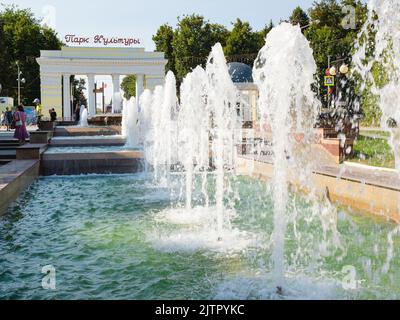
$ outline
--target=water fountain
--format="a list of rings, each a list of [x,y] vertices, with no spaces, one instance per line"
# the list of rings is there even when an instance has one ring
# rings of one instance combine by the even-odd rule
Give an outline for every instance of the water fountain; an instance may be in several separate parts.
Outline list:
[[[151,120],[152,128],[151,132],[146,131],[148,135],[146,138],[148,147],[151,146],[145,153],[149,163],[153,168],[155,173],[154,178],[162,184],[167,185],[170,177],[171,166],[176,163],[177,124],[176,117],[177,106],[176,83],[175,76],[171,71],[166,76],[164,87],[159,86],[155,88],[154,96],[151,107]],[[142,107],[147,108],[144,104]]]
[[[147,161],[154,170],[153,180],[147,174],[92,176],[56,177],[40,179],[9,211],[10,218],[0,220],[0,233],[5,237],[0,243],[1,267],[0,281],[6,290],[0,291],[0,298],[58,298],[201,299],[338,299],[391,299],[400,297],[398,278],[400,246],[394,238],[400,230],[389,223],[350,213],[344,208],[335,208],[315,194],[311,177],[315,155],[311,149],[314,122],[319,103],[311,89],[316,69],[311,50],[299,27],[283,23],[270,32],[254,66],[254,78],[260,90],[259,113],[261,117],[260,136],[273,143],[274,179],[268,184],[245,177],[237,177],[232,169],[235,164],[235,145],[242,137],[237,115],[237,92],[229,77],[221,46],[217,44],[212,50],[205,69],[197,66],[183,81],[178,105],[174,74],[168,73],[164,85],[156,87],[153,92],[146,90],[140,98],[140,110],[138,114],[134,100],[124,102],[124,132],[127,136],[138,137],[130,131],[139,129],[143,136],[133,143],[143,145]],[[37,275],[33,271],[36,267],[50,262],[54,260],[65,278],[57,293],[37,289]],[[379,88],[382,101],[390,107],[389,98],[397,84],[393,77],[391,86]],[[373,1],[383,7],[375,9],[386,14],[397,7],[394,1]],[[343,270],[356,270],[355,274],[343,274]],[[384,114],[394,117],[388,107]],[[354,276],[343,286],[347,275]],[[393,22],[384,19],[386,28]],[[29,285],[21,287],[20,278]],[[50,193],[55,201],[47,202]],[[382,36],[378,44],[388,38]],[[66,199],[71,206],[65,208]]]
[[[124,115],[126,118],[124,125],[126,126],[125,130],[126,142],[126,147],[131,149],[133,148],[137,148],[139,144],[139,134],[138,113],[136,103],[136,97],[132,97],[124,104],[124,108],[126,108],[126,111],[124,111]]]
[[[125,99],[123,99],[122,115],[121,124],[121,136],[125,138],[127,137],[128,131],[128,125],[127,127],[128,121],[128,109],[127,102],[129,102]]]
[[[81,107],[80,114],[80,126],[83,127],[88,127],[88,112],[86,107],[82,105]]]
[[[367,20],[358,36],[357,42],[355,47],[356,51],[353,57],[353,76],[363,80],[358,82],[360,92],[370,92],[376,99],[378,105],[382,113],[381,122],[381,128],[390,132],[389,144],[394,152],[395,158],[395,168],[400,175],[400,130],[398,126],[400,125],[400,82],[400,19],[399,15],[394,13],[400,11],[400,2],[396,0],[370,0],[368,4],[368,11]],[[382,269],[385,274],[388,271],[393,258],[393,237],[400,234],[400,227],[396,226],[387,236],[388,244],[386,262]]]
[[[181,104],[178,119],[179,141],[178,161],[183,164],[185,170],[186,182],[186,209],[190,210],[192,206],[193,174],[201,171],[204,173],[203,178],[203,183],[206,183],[207,176],[207,172],[209,165],[209,141],[210,121],[209,112],[207,104],[207,91],[208,87],[207,74],[203,68],[197,66],[184,80],[181,87]]]
[[[225,215],[224,200],[224,194],[226,190],[225,174],[226,168],[233,168],[235,150],[235,142],[241,141],[241,125],[237,111],[237,105],[239,100],[237,90],[232,81],[229,75],[228,69],[222,47],[219,43],[213,47],[207,62],[206,70],[209,85],[207,95],[207,102],[212,118],[211,138],[212,140],[212,160],[215,168],[216,180],[216,201],[217,223],[217,233],[221,239],[224,224],[229,224]]]
[[[368,90],[377,98],[377,102],[382,112],[381,124],[382,128],[391,132],[391,136],[390,143],[394,151],[396,160],[396,168],[400,172],[400,132],[397,128],[393,128],[392,123],[400,124],[400,108],[399,110],[400,98],[399,94],[400,88],[399,80],[400,78],[400,20],[399,16],[392,13],[400,11],[400,3],[396,0],[370,0],[368,5],[369,11],[367,20],[359,35],[356,47],[356,52],[353,57],[354,74],[358,75],[358,79],[363,79],[359,83],[361,92]]]
[[[293,172],[300,173],[299,182],[308,186],[312,172],[310,152],[311,143],[314,132],[314,122],[316,118],[319,106],[318,101],[311,89],[316,71],[316,66],[310,46],[299,27],[284,23],[273,29],[268,35],[265,45],[259,53],[254,66],[254,79],[260,90],[259,110],[262,117],[261,129],[264,135],[272,135],[274,175],[272,180],[274,200],[274,230],[272,236],[273,250],[272,254],[273,268],[276,284],[280,292],[284,281],[284,247],[287,219],[287,206],[289,194],[288,185]]]
[[[226,207],[225,203],[229,189],[229,183],[228,172],[231,176],[234,167],[235,143],[240,140],[241,126],[237,111],[238,93],[230,77],[221,44],[216,44],[212,49],[205,69],[198,67],[186,76],[181,87],[181,103],[177,108],[175,81],[172,73],[168,73],[164,88],[156,88],[152,99],[149,92],[145,92],[141,98],[143,108],[149,109],[148,115],[144,115],[140,125],[146,133],[145,152],[149,163],[153,166],[156,180],[167,181],[171,172],[181,171],[185,178],[185,218],[195,220],[200,216],[207,217],[207,221],[213,221],[211,227],[216,241],[222,241],[224,232],[229,232],[231,211]],[[195,178],[201,175],[201,185],[204,207],[193,208],[193,193]],[[215,185],[215,206],[209,207],[210,200],[207,189],[211,179]],[[176,212],[171,212],[174,220]],[[213,172],[209,174],[210,168]]]
[[[119,113],[121,110],[121,103],[123,103],[123,99],[121,93],[119,92],[117,92],[113,94],[113,108],[112,112],[115,113]]]
[[[144,146],[146,142],[146,137],[150,136],[151,128],[152,106],[152,102],[153,96],[151,90],[146,89],[141,96],[139,102],[139,114],[138,118],[139,138],[139,144]]]

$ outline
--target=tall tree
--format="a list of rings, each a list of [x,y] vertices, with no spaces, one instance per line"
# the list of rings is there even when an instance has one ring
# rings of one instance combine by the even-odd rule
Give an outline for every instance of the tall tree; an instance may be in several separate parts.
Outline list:
[[[159,27],[156,34],[152,38],[155,44],[157,51],[164,52],[166,60],[168,58],[168,62],[166,66],[166,71],[171,71],[176,73],[175,66],[175,61],[174,50],[172,45],[174,36],[174,32],[172,27],[167,24],[164,24]]]
[[[3,86],[4,90],[2,95],[11,96],[17,101],[17,69],[16,62],[18,61],[23,74],[22,76],[26,81],[21,92],[22,102],[26,104],[31,104],[34,99],[40,97],[40,70],[35,58],[40,56],[40,50],[51,50],[60,49],[61,43],[54,31],[46,27],[41,27],[39,19],[35,18],[30,9],[20,9],[14,5],[9,6],[1,5],[0,14],[1,39],[0,59],[1,63],[0,82]]]
[[[128,100],[132,97],[135,97],[136,95],[136,79],[135,75],[129,75],[125,77],[124,77],[121,83],[121,88],[124,92],[124,98]]]
[[[233,28],[230,33],[226,41],[226,45],[224,51],[227,56],[231,56],[245,54],[252,54],[258,52],[258,44],[257,33],[253,32],[252,28],[248,22],[244,22],[239,19],[238,18],[234,24],[233,23]]]
[[[355,0],[346,0],[339,3],[335,0],[321,0],[314,3],[309,12],[311,20],[317,22],[310,25],[305,31],[305,35],[309,41],[314,53],[314,58],[317,63],[320,88],[320,98],[326,103],[327,94],[326,89],[323,85],[323,80],[328,64],[329,57],[333,61],[341,58],[345,63],[350,63],[355,39],[362,26],[362,22],[365,18],[366,7],[361,1]],[[354,29],[344,28],[341,23],[347,14],[342,10],[344,5],[353,5],[356,9],[357,24]]]
[[[310,20],[306,12],[299,6],[297,7],[296,7],[292,13],[292,14],[289,19],[290,23],[294,25],[300,25],[301,29],[302,28],[310,24]]]
[[[82,104],[83,105],[87,106],[87,98],[85,97],[84,90],[86,90],[86,81],[83,79],[78,79],[73,76],[71,77],[72,81],[71,82],[73,90],[73,105],[74,109],[78,104],[79,108]]]
[[[177,79],[179,83],[186,75],[189,72],[199,64],[204,64],[212,46],[217,42],[224,42],[227,32],[224,30],[224,26],[212,24],[205,20],[203,16],[192,14],[193,15],[184,16],[182,19],[178,18],[178,23],[174,35],[172,45],[174,49],[175,65]]]

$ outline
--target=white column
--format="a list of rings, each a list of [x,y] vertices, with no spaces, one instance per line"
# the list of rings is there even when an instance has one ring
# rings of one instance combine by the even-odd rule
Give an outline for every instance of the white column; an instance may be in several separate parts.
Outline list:
[[[140,97],[144,90],[144,75],[142,74],[136,74],[136,105],[138,109],[139,110],[140,110],[139,101]]]
[[[88,113],[90,117],[95,116],[96,114],[95,96],[94,89],[95,80],[95,76],[94,74],[91,74],[87,75],[88,79]]]
[[[48,115],[48,110],[54,107],[58,115],[62,116],[62,106],[63,102],[62,97],[62,74],[56,74],[41,72],[41,101],[43,110],[41,111],[46,118]]]
[[[63,77],[63,116],[65,119],[66,120],[71,120],[71,102],[70,83],[70,75],[68,74],[64,74]]]
[[[115,113],[120,112],[120,107],[121,109],[120,102],[121,104],[120,91],[120,75],[118,74],[113,74],[112,76],[113,88],[113,92],[112,109],[112,113]]]

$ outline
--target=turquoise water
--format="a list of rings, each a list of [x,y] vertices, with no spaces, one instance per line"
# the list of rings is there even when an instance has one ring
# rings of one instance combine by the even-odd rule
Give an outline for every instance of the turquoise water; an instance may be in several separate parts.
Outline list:
[[[400,298],[399,259],[400,244],[397,235],[393,236],[393,257],[387,272],[382,270],[387,259],[388,235],[396,226],[390,223],[339,210],[337,226],[341,245],[324,248],[323,244],[331,241],[330,234],[324,239],[318,219],[311,217],[311,204],[300,197],[293,196],[289,211],[295,223],[289,223],[286,242],[287,281],[283,296],[277,296],[271,283],[270,238],[272,231],[272,204],[268,189],[264,184],[243,178],[232,181],[232,189],[238,190],[227,204],[236,212],[232,217],[232,226],[224,235],[222,243],[213,238],[212,224],[205,224],[213,207],[204,210],[204,199],[200,193],[195,193],[195,204],[199,207],[188,214],[178,203],[183,203],[179,175],[172,184],[173,189],[164,189],[154,186],[146,175],[129,175],[125,176],[89,176],[42,178],[23,194],[0,220],[0,299],[355,299]],[[42,289],[42,266],[53,265],[56,271],[56,290]],[[349,266],[355,269],[357,285],[349,289],[342,282],[347,279]]]

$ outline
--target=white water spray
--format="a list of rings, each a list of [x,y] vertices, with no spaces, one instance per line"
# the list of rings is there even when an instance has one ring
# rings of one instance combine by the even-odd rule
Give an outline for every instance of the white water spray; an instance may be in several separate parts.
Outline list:
[[[266,40],[266,44],[260,51],[254,66],[253,75],[260,92],[259,111],[262,116],[261,130],[264,136],[272,134],[272,141],[274,156],[273,194],[274,206],[274,230],[272,235],[273,253],[272,251],[273,271],[276,287],[283,288],[285,269],[284,256],[284,247],[287,218],[287,206],[289,198],[289,180],[292,173],[296,174],[301,183],[306,181],[311,176],[311,172],[305,172],[309,166],[304,166],[309,157],[314,122],[316,118],[319,105],[311,88],[317,68],[313,57],[313,53],[308,42],[301,32],[300,28],[287,23],[282,23],[269,33]]]
[[[135,97],[131,97],[129,101],[126,102],[125,107],[128,109],[124,112],[127,116],[126,127],[126,146],[129,148],[134,148],[138,147],[139,141],[138,115],[136,103],[136,99]]]
[[[238,96],[238,92],[231,79],[229,73],[222,47],[218,42],[213,48],[207,62],[206,71],[209,84],[207,97],[207,101],[212,118],[212,128],[211,132],[212,142],[212,156],[213,164],[215,168],[216,180],[217,233],[222,234],[225,217],[224,203],[225,181],[225,170],[233,167],[233,162],[235,150],[235,143],[241,127],[237,110]]]
[[[88,111],[86,107],[82,105],[80,109],[80,126],[83,127],[88,127]]]
[[[210,120],[207,102],[207,95],[208,81],[207,76],[203,68],[197,66],[193,72],[188,74],[184,80],[181,87],[181,102],[178,119],[179,137],[179,144],[178,154],[179,162],[183,164],[185,170],[186,184],[186,209],[189,210],[192,208],[192,195],[194,172],[201,170],[206,171],[209,165],[209,140]]]

